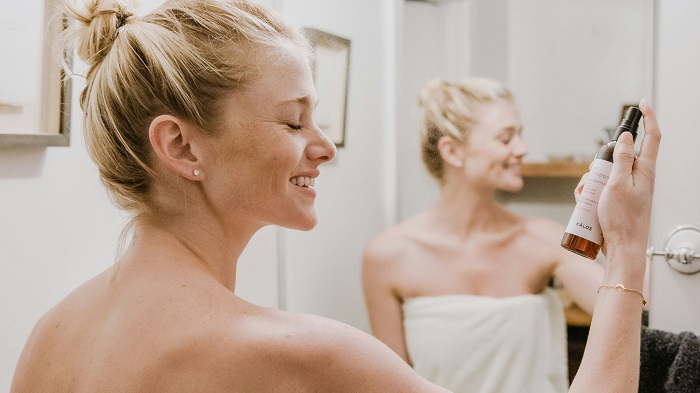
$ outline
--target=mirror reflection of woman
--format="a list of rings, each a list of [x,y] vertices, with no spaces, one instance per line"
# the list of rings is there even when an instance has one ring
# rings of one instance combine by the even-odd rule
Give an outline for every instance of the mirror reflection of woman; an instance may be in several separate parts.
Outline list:
[[[378,235],[368,245],[364,257],[363,280],[373,333],[429,380],[458,392],[565,392],[568,387],[566,331],[563,308],[554,290],[547,286],[554,277],[578,306],[592,314],[597,288],[602,282],[604,270],[602,266],[564,250],[559,243],[565,227],[548,219],[528,217],[514,213],[496,200],[498,191],[517,192],[523,187],[521,165],[528,148],[523,140],[523,127],[517,107],[509,90],[498,82],[482,78],[472,78],[454,84],[436,79],[427,82],[420,94],[419,104],[423,113],[422,157],[427,170],[440,184],[440,196],[435,205]]]

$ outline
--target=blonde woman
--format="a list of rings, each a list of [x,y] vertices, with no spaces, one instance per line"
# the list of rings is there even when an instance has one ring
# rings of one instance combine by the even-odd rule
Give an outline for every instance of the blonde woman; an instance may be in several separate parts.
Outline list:
[[[551,220],[521,216],[509,210],[495,199],[498,191],[517,192],[524,186],[520,168],[527,149],[523,139],[523,125],[511,92],[499,82],[483,78],[472,78],[454,83],[433,79],[426,84],[420,94],[419,104],[423,114],[422,137],[422,158],[427,169],[440,185],[440,197],[432,207],[374,237],[364,253],[363,284],[373,333],[427,379],[457,392],[532,392],[543,393],[566,392],[568,387],[566,328],[563,309],[557,295],[547,284],[555,277],[579,306],[592,314],[598,288],[603,282],[604,267],[562,249],[559,243],[565,227]]]
[[[136,16],[121,2],[91,0],[82,7],[68,7],[69,15],[81,24],[77,35],[79,54],[90,67],[81,101],[88,144],[101,178],[117,203],[133,215],[133,238],[116,265],[82,285],[42,317],[29,338],[14,375],[13,392],[445,392],[421,377],[380,341],[352,327],[317,316],[294,314],[249,304],[235,295],[236,261],[253,234],[264,225],[276,225],[305,230],[316,224],[314,179],[319,176],[319,166],[335,156],[335,148],[314,123],[312,112],[317,98],[311,77],[309,44],[296,28],[270,10],[243,0],[170,0],[148,15]],[[638,346],[640,305],[623,293],[601,292],[594,322],[605,335],[592,338],[590,368],[579,391],[590,391],[598,382],[619,392],[634,390],[616,389],[637,376],[639,365],[635,357],[617,357]],[[626,181],[638,173],[627,159],[616,164],[609,200],[651,202],[652,177],[638,178],[634,185]],[[603,225],[607,239],[645,241],[649,209],[634,212],[615,209]],[[615,280],[633,286],[642,279],[644,258],[617,240],[608,246],[612,255],[608,270]],[[647,176],[653,175],[655,152],[650,148],[639,157]],[[651,109],[645,109],[649,122],[653,122]],[[610,364],[623,368],[610,374]],[[628,156],[632,145],[622,142]]]

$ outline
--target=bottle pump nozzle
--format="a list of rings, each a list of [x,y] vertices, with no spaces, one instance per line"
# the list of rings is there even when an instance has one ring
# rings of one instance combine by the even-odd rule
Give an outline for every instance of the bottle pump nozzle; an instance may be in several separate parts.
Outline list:
[[[634,139],[636,139],[639,122],[642,117],[642,113],[640,109],[636,107],[629,107],[625,114],[623,119],[617,129],[613,140],[617,140],[622,133],[627,131],[631,133]]]

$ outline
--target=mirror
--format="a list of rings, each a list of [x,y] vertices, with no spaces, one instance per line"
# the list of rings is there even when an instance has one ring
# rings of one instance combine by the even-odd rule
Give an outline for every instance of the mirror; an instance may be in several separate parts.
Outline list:
[[[432,204],[438,195],[436,183],[427,174],[420,160],[417,94],[425,81],[434,76],[447,80],[455,80],[472,76],[487,76],[503,82],[513,91],[524,123],[524,137],[529,149],[525,162],[577,161],[586,162],[591,161],[608,129],[616,127],[623,107],[652,96],[654,0],[593,0],[584,2],[573,0],[457,0],[452,1],[409,1],[404,4],[403,27],[399,32],[403,46],[399,56],[398,133],[398,215],[401,220]],[[567,205],[561,212],[571,213]],[[568,196],[572,187],[567,183]]]
[[[451,1],[409,1],[404,3],[400,39],[397,116],[397,219],[402,221],[433,205],[439,196],[438,183],[429,176],[421,161],[420,146],[420,116],[417,106],[417,96],[424,84],[432,77],[455,81],[473,76],[484,76],[504,82],[514,94],[524,126],[523,137],[530,151],[524,160],[545,168],[538,177],[525,177],[525,188],[518,194],[499,194],[499,199],[515,212],[530,216],[549,218],[566,225],[574,207],[573,190],[601,145],[610,139],[606,130],[617,127],[624,107],[638,103],[641,98],[653,99],[654,0],[456,0]],[[587,315],[571,307],[566,309],[572,348],[585,342]],[[564,163],[581,171],[560,176],[548,173],[547,168]],[[575,372],[582,353],[575,350],[568,354],[571,368]],[[582,321],[577,331],[575,317]]]
[[[0,2],[0,52],[13,55],[4,56],[0,64],[0,147],[15,146],[68,146],[70,140],[71,84],[70,78],[62,84],[63,73],[55,52],[55,44],[52,40],[58,37],[62,27],[55,17],[57,2],[53,0],[29,0],[21,2]],[[40,15],[40,18],[27,18],[27,15]],[[67,62],[72,61],[68,55]]]

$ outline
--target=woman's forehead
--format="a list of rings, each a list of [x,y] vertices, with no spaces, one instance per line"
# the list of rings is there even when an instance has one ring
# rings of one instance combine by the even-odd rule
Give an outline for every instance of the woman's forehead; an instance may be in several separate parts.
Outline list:
[[[269,121],[289,120],[287,117],[292,116],[296,113],[313,107],[316,100],[316,95],[310,71],[304,72],[296,67],[309,67],[301,63],[296,66],[276,64],[269,64],[260,68],[260,73],[255,78],[251,78],[244,87],[234,90],[225,100],[222,107],[232,109],[226,112],[227,122],[236,121],[250,121],[255,119]]]
[[[304,103],[315,104],[315,92],[310,65],[301,51],[284,50],[285,54],[269,57],[264,57],[257,67],[256,73],[244,89],[248,96],[258,96],[268,104],[275,106],[290,103]]]
[[[521,127],[521,121],[519,112],[515,103],[509,100],[498,100],[480,104],[477,110],[477,123],[481,125],[496,128]]]

